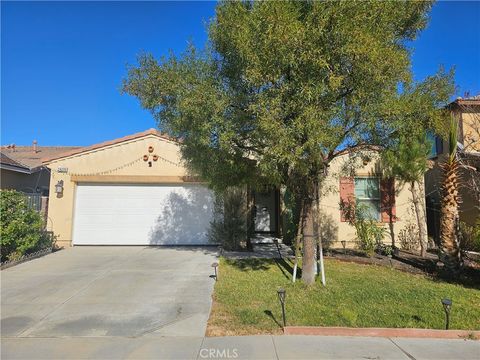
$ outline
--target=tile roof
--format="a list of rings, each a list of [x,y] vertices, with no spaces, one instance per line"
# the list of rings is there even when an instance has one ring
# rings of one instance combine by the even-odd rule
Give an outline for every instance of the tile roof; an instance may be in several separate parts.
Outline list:
[[[0,156],[1,156],[0,160],[0,164],[5,165],[7,165],[17,167],[24,170],[29,170],[29,168],[18,162],[14,160],[2,152],[0,152]]]
[[[43,165],[42,158],[57,156],[68,151],[71,151],[75,149],[79,149],[81,147],[69,146],[37,146],[35,152],[30,144],[29,146],[5,146],[1,148],[2,158],[2,164],[3,162],[4,155],[17,163],[21,166],[25,167],[31,170],[39,167]]]
[[[94,150],[128,141],[133,140],[144,137],[150,135],[154,135],[167,140],[175,142],[182,142],[179,140],[162,133],[155,129],[152,128],[145,131],[137,133],[120,138],[85,147],[81,147],[77,148],[61,153],[51,156],[43,156],[43,163],[47,163],[51,161],[66,157],[76,155],[85,152]]]
[[[480,104],[480,94],[478,95],[472,96],[461,98],[463,97],[459,97],[450,103],[448,106],[457,105],[466,105],[479,106]]]
[[[463,100],[480,100],[480,93],[479,95],[471,96],[472,97],[460,98]]]

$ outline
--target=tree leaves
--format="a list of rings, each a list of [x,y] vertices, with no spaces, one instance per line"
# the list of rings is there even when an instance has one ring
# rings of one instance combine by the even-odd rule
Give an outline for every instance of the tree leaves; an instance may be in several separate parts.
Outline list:
[[[220,2],[209,28],[209,44],[202,52],[190,45],[182,55],[156,60],[150,55],[140,55],[137,66],[130,67],[122,90],[139,98],[142,106],[151,111],[159,123],[159,127],[183,139],[182,152],[189,166],[217,188],[240,184],[288,184],[295,173],[295,178],[317,178],[334,158],[346,148],[354,148],[365,143],[387,145],[394,144],[400,133],[408,129],[436,128],[441,121],[435,106],[449,98],[452,75],[441,72],[419,84],[412,84],[410,65],[410,51],[405,44],[412,39],[425,27],[431,2],[336,1],[332,2],[265,1],[261,2]]]

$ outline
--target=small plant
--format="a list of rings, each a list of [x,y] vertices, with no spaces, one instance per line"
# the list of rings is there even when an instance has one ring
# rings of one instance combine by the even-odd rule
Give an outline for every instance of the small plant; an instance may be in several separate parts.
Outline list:
[[[474,334],[476,333],[470,332],[469,332],[466,337],[467,340],[479,340],[479,338]]]
[[[419,245],[419,241],[418,228],[416,224],[409,222],[400,230],[398,238],[402,249],[407,251],[418,250]]]
[[[214,209],[215,214],[214,219],[210,224],[210,228],[208,234],[210,243],[220,244],[226,250],[239,250],[243,248],[247,239],[247,206],[246,201],[247,197],[245,189],[232,187],[227,189],[221,193],[217,193],[215,198]]]
[[[388,257],[392,257],[394,250],[394,248],[390,245],[379,244],[378,248],[377,246],[377,251],[382,255],[384,255]]]
[[[365,252],[369,256],[373,256],[376,248],[381,244],[386,231],[384,227],[378,224],[376,220],[371,218],[369,210],[365,205],[357,203],[341,203],[340,206],[345,215],[345,217],[349,224],[355,227],[359,248]]]

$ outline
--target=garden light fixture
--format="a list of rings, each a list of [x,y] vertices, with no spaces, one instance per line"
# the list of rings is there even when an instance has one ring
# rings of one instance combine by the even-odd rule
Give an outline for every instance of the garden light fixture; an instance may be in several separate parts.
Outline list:
[[[285,329],[286,323],[285,306],[286,290],[282,288],[279,288],[277,291],[278,297],[281,304],[282,310],[282,314],[283,326]]]
[[[282,258],[282,255],[279,247],[279,243],[278,239],[274,238],[273,241],[273,242],[275,245],[280,258]]]
[[[343,253],[346,254],[346,241],[344,240],[342,240],[341,243],[343,247]]]
[[[55,186],[55,193],[59,195],[63,193],[63,188],[64,182],[63,180],[59,180]]]
[[[443,298],[445,299],[442,299],[442,305],[443,305],[446,317],[446,322],[445,329],[448,330],[449,328],[450,313],[452,304],[452,300],[447,298]]]
[[[218,279],[218,277],[217,268],[219,264],[216,262],[215,262],[211,265],[214,269],[214,273],[215,281],[219,280]]]
[[[389,258],[390,268],[393,268],[392,256],[393,255],[389,254],[386,256]]]

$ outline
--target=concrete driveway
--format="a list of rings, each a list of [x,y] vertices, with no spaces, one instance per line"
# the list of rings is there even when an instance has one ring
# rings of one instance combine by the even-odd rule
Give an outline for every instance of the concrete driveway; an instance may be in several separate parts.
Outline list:
[[[74,247],[1,271],[1,333],[3,338],[96,337],[183,336],[204,336],[207,321],[211,305],[211,298],[214,282],[211,265],[216,257],[215,248],[166,247]]]
[[[1,359],[135,359],[294,359],[397,359],[401,360],[428,359],[477,359],[480,352],[480,342],[459,340],[367,338],[309,336],[254,336],[205,338],[204,333],[210,309],[213,284],[211,264],[215,258],[215,249],[201,248],[85,247],[77,247],[62,251],[1,271],[2,302],[1,307]]]

